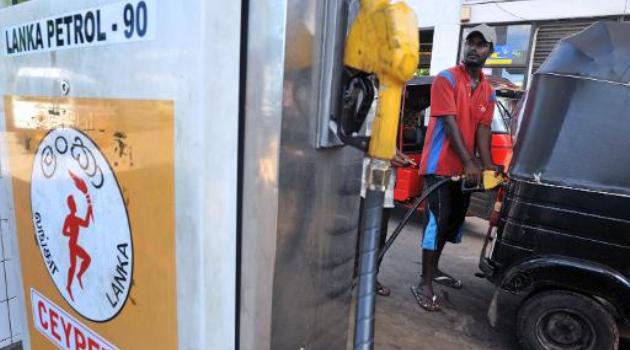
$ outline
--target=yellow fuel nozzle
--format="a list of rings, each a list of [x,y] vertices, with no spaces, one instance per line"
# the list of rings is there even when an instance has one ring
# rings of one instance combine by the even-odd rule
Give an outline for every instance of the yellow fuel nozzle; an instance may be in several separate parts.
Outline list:
[[[500,185],[505,181],[505,177],[502,173],[492,170],[484,170],[482,173],[482,177],[481,182],[476,183],[470,187],[468,185],[465,176],[455,176],[451,177],[451,181],[461,181],[461,188],[463,192],[474,192],[489,191],[494,189]]]
[[[344,64],[359,71],[376,74],[379,82],[379,98],[376,115],[372,125],[372,133],[368,153],[370,157],[387,160],[391,160],[395,154],[399,119],[402,90],[406,81],[412,77],[417,68],[419,59],[419,39],[417,19],[413,11],[404,3],[391,4],[389,0],[362,0],[360,4],[360,10],[352,26],[346,42]]]
[[[490,170],[484,170],[482,174],[483,185],[483,189],[486,190],[491,190],[495,188],[505,181],[505,179],[504,175],[496,171]]]

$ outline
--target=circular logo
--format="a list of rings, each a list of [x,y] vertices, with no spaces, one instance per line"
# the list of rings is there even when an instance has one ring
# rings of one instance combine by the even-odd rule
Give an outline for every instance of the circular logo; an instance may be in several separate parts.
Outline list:
[[[130,226],[124,201],[114,173],[104,156],[88,136],[73,128],[58,128],[50,131],[39,144],[34,160],[31,184],[31,197],[33,221],[37,242],[47,269],[57,289],[74,310],[87,319],[99,322],[110,320],[120,312],[128,297],[132,280],[133,262],[133,253]]]

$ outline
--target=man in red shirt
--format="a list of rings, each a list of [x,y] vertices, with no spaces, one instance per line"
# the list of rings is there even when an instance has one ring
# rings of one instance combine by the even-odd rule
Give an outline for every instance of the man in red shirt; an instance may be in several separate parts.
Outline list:
[[[493,89],[482,73],[482,68],[488,56],[493,52],[496,34],[493,28],[484,24],[474,27],[466,37],[463,63],[443,71],[435,78],[431,90],[431,115],[423,149],[420,172],[424,176],[427,187],[446,177],[459,176],[464,175],[467,182],[476,184],[480,180],[482,169],[494,169],[490,151],[491,132],[490,128],[496,99]],[[412,287],[412,291],[421,307],[429,311],[439,311],[439,303],[433,288],[433,281],[454,288],[462,288],[461,282],[438,269],[438,262],[446,242],[459,243],[461,239],[461,229],[469,203],[470,195],[462,192],[459,182],[447,182],[428,196],[425,225],[422,243],[423,252],[421,281],[417,287]],[[478,153],[481,159],[476,158]]]

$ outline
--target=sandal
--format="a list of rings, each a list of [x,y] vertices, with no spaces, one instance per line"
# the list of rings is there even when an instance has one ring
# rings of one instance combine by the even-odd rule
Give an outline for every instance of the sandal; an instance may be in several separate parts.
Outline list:
[[[415,298],[419,306],[427,311],[432,312],[439,311],[440,307],[437,296],[435,293],[430,297],[422,294],[415,286],[411,286],[411,291]]]
[[[377,280],[376,285],[376,293],[381,296],[388,296],[391,294],[391,290],[388,288],[384,286],[379,282]]]
[[[463,287],[463,283],[453,277],[442,272],[441,271],[439,276],[433,278],[433,281],[439,284],[455,289],[462,289]]]

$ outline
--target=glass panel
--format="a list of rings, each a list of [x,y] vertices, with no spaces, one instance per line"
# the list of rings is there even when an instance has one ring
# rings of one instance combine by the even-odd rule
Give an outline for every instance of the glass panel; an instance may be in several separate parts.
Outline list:
[[[525,68],[484,68],[483,71],[490,81],[497,94],[497,105],[495,109],[492,125],[492,132],[509,133],[509,122],[518,100],[509,94],[509,91],[517,91],[523,89],[526,70]],[[499,106],[500,102],[505,109]]]
[[[508,25],[494,26],[497,36],[497,42],[495,45],[495,52],[490,56],[486,62],[486,66],[520,67],[524,67],[528,64],[530,39],[532,26],[528,24],[520,25]],[[463,57],[464,42],[466,37],[470,32],[473,27],[467,27],[462,32],[460,57]]]
[[[521,88],[524,88],[526,69],[524,68],[484,68],[483,71],[486,76],[496,77],[500,79],[507,79],[511,83]]]
[[[495,47],[495,51],[485,64],[490,65],[526,66],[528,62],[530,37],[531,31],[531,25],[512,25],[508,26],[495,26],[497,34],[497,43]]]
[[[505,113],[503,109],[497,104],[495,108],[493,117],[491,127],[492,132],[497,133],[508,133],[509,131],[508,127],[506,122],[508,117]],[[502,100],[501,98],[498,100]]]
[[[429,70],[432,57],[432,52],[434,33],[434,29],[428,30],[420,30],[420,50],[419,71],[424,71],[428,72]],[[417,75],[429,75],[421,73]]]

